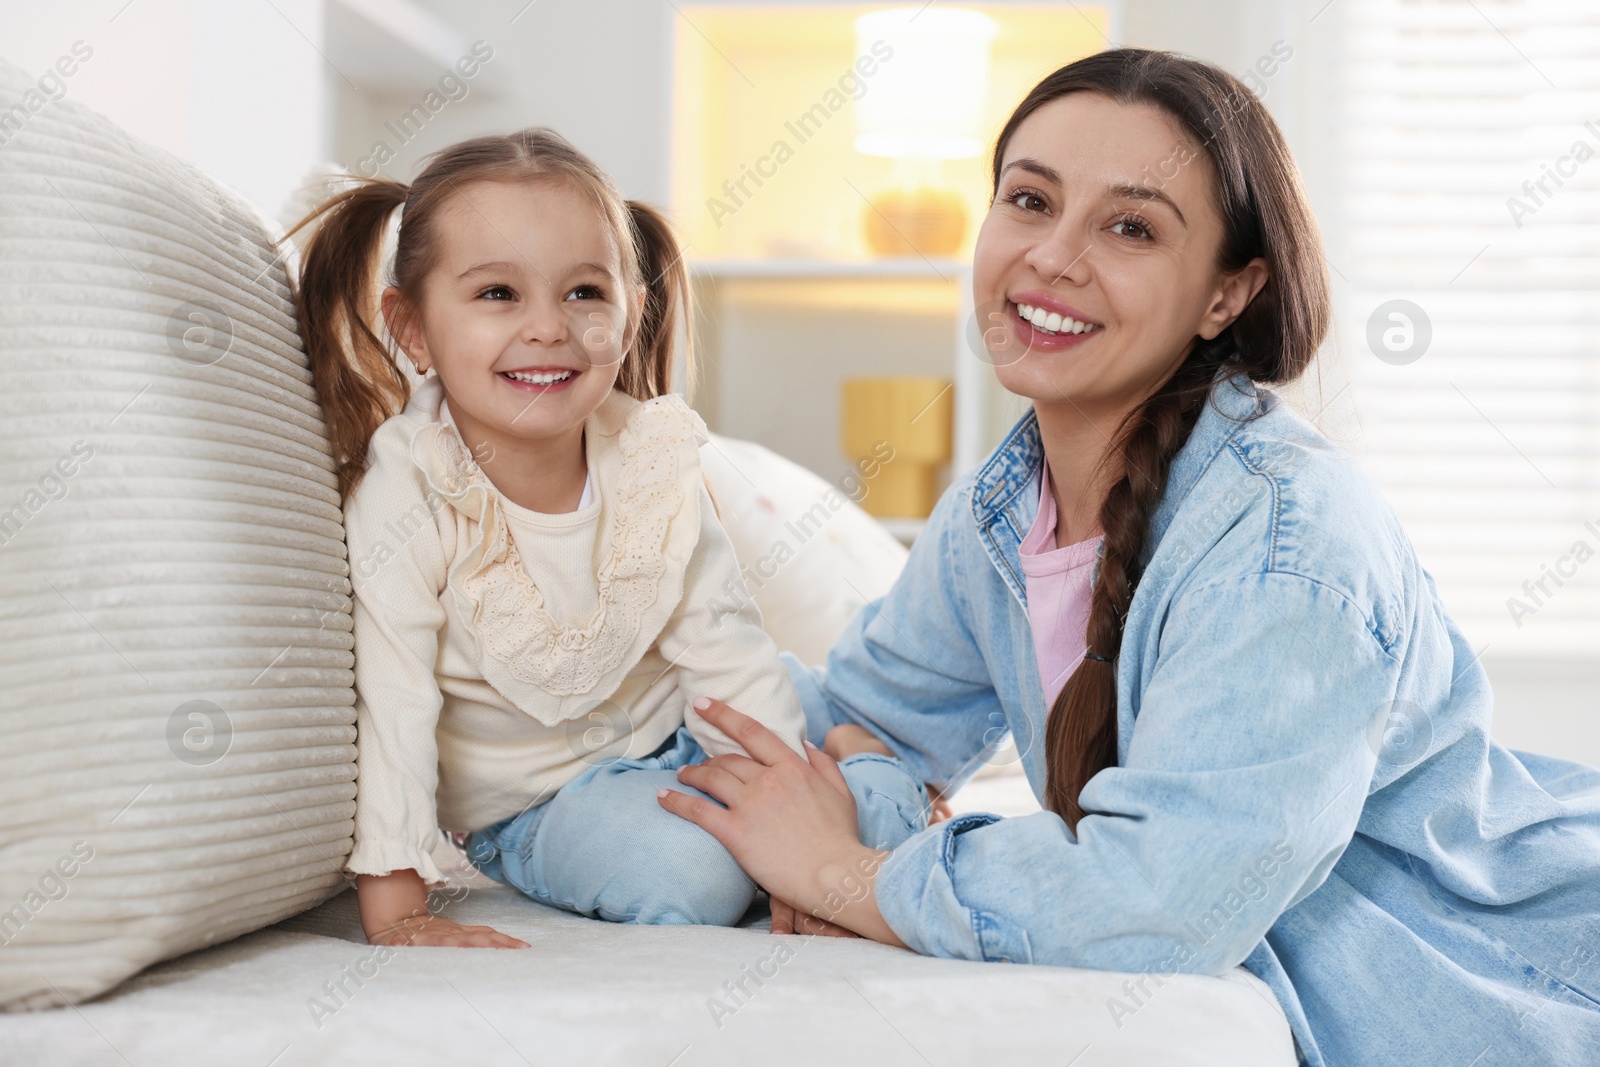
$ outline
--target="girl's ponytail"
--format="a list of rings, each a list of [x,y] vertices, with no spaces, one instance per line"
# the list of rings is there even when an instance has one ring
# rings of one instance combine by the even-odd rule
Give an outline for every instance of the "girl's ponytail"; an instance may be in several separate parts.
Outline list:
[[[692,296],[688,272],[679,246],[665,218],[655,208],[637,201],[626,201],[639,274],[645,290],[637,336],[618,377],[617,387],[639,400],[667,394],[672,388],[674,337],[681,312],[684,326],[686,378],[692,383],[694,370],[692,330]]]
[[[296,223],[285,239],[320,219],[303,256],[297,306],[300,331],[306,345],[316,391],[328,424],[341,496],[347,499],[366,471],[368,444],[380,424],[403,408],[410,397],[410,386],[372,327],[378,313],[374,274],[385,229],[392,212],[405,204],[410,191],[405,184],[382,179],[361,179],[357,185],[337,193]]]

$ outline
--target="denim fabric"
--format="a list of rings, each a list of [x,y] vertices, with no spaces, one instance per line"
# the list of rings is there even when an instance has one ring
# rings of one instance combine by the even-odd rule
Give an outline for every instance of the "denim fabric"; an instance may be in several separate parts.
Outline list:
[[[1475,654],[1448,615],[1392,511],[1354,463],[1270,393],[1240,376],[1221,379],[1172,468],[1151,529],[1118,660],[1118,762],[1089,781],[1076,834],[1051,811],[1011,818],[973,812],[917,833],[883,863],[874,891],[885,920],[913,949],[935,956],[1149,972],[1139,995],[1107,1004],[1120,1026],[1175,972],[1218,973],[1242,962],[1275,990],[1307,1064],[1600,1064],[1600,772],[1576,763],[1508,750],[1490,739],[1491,688]],[[1032,789],[1043,800],[1045,705],[1033,649],[1017,547],[1034,519],[1041,444],[1030,412],[983,465],[944,494],[892,591],[860,612],[820,668],[785,659],[801,693],[814,743],[835,723],[859,723],[883,740],[917,780],[957,788],[1012,734]]]
[[[757,888],[729,853],[708,831],[659,807],[655,792],[662,787],[706,798],[707,794],[678,780],[676,770],[705,760],[707,756],[685,725],[647,757],[609,761],[586,769],[548,800],[466,836],[466,855],[481,872],[545,904],[608,921],[653,924],[735,925],[753,902]],[[855,796],[862,842],[879,849],[893,848],[927,826],[928,798],[923,784],[909,775],[899,760],[873,753],[861,753],[841,761],[841,769]]]

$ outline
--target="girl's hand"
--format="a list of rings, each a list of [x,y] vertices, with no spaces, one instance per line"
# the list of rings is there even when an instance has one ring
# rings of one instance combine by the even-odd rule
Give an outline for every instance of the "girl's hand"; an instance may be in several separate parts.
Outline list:
[[[857,938],[861,935],[820,918],[798,911],[790,904],[776,897],[770,897],[771,920],[770,933],[775,934],[802,934],[835,937]]]
[[[425,946],[527,948],[529,944],[484,926],[464,926],[431,913],[432,906],[425,884],[415,869],[403,869],[381,876],[359,874],[356,879],[359,912],[369,944],[394,946],[421,945]]]
[[[855,724],[841,724],[832,728],[825,736],[823,751],[837,761],[860,752],[872,752],[893,757],[893,752],[866,728]],[[924,783],[931,801],[928,821],[930,825],[951,818],[954,814],[951,805],[938,788],[930,783]]]
[[[519,948],[530,948],[528,943],[499,932],[488,926],[464,926],[441,916],[425,915],[408,917],[397,921],[369,936],[369,943],[375,945],[404,946]]]

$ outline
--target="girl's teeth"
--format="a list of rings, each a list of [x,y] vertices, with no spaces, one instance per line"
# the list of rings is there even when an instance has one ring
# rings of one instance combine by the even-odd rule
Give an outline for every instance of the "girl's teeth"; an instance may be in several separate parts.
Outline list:
[[[560,372],[529,373],[509,372],[504,372],[505,376],[512,379],[533,384],[550,384],[570,378],[572,372],[568,371]]]
[[[1024,304],[1016,305],[1020,317],[1031,324],[1034,328],[1045,332],[1078,334],[1091,331],[1097,327],[1045,309]]]

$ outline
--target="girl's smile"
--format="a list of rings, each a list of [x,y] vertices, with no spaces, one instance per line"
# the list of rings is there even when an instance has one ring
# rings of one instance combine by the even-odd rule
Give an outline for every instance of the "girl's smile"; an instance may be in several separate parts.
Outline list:
[[[510,387],[522,392],[541,395],[547,393],[560,391],[571,385],[582,372],[571,368],[543,367],[529,367],[511,371],[502,371],[497,373]]]

